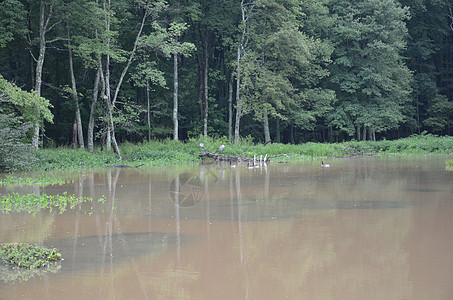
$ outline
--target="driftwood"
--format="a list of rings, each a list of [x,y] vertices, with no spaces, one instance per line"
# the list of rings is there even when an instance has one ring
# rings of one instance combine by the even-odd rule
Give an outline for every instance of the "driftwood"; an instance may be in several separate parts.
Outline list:
[[[119,165],[107,166],[107,168],[138,168],[144,165],[145,164],[141,164],[141,165],[134,166],[124,165]]]
[[[199,155],[199,157],[203,158],[205,157],[214,159],[215,161],[219,161],[240,162],[250,162],[255,161],[268,162],[270,161],[268,156],[266,155],[265,154],[264,159],[262,155],[257,159],[256,155],[254,158],[250,158],[245,154],[247,153],[243,153],[238,156],[232,156],[220,153],[219,154],[206,151],[202,150]]]

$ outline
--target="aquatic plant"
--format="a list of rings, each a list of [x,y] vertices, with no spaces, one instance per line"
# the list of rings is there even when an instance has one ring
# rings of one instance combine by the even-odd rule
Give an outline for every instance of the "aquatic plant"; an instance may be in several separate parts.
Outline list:
[[[66,192],[61,195],[54,195],[40,194],[42,195],[31,194],[21,195],[17,193],[6,194],[0,197],[1,207],[1,211],[7,214],[10,212],[26,212],[34,214],[43,209],[47,209],[51,212],[58,208],[60,213],[63,213],[68,207],[72,209],[80,203],[93,201],[93,197],[77,197],[74,195],[67,195]],[[105,200],[105,197],[102,197],[97,200],[101,202]]]
[[[0,280],[6,283],[18,281],[26,281],[35,276],[41,276],[47,273],[57,273],[61,268],[61,264],[62,256],[60,251],[55,248],[48,248],[30,244],[20,243],[2,243],[0,246]]]
[[[23,243],[2,243],[0,246],[0,259],[3,264],[11,266],[16,267],[31,269],[41,268],[49,266],[51,263],[56,262],[61,260],[62,258],[61,254],[59,250],[55,248],[50,249],[45,247],[42,247],[35,245]]]
[[[36,185],[41,186],[52,185],[56,184],[61,185],[70,182],[69,180],[66,180],[62,178],[58,178],[53,176],[47,176],[49,175],[44,176],[34,177],[18,177],[11,175],[7,175],[4,179],[0,178],[0,185]]]

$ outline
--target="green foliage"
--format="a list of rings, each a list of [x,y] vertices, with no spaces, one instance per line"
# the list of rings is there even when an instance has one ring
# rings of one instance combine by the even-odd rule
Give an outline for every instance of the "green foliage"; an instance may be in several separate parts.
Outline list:
[[[44,121],[51,122],[53,121],[53,115],[50,110],[52,106],[48,100],[39,96],[35,91],[29,92],[24,91],[14,84],[10,83],[0,75],[0,103],[9,103],[20,112],[24,120],[25,121],[32,124],[39,123]]]
[[[40,194],[42,195],[31,194],[21,195],[17,193],[7,194],[0,197],[1,205],[1,211],[6,214],[13,212],[25,212],[35,214],[42,209],[47,209],[51,212],[58,209],[61,214],[69,208],[72,209],[80,203],[89,202],[94,200],[90,197],[77,197],[74,195],[67,195],[66,192],[62,195],[54,195]],[[97,201],[104,201],[103,196]]]
[[[26,170],[31,168],[37,161],[34,150],[30,143],[26,143],[26,137],[32,124],[24,124],[21,117],[16,117],[12,114],[3,114],[0,108],[0,172],[7,172],[19,170]]]
[[[238,105],[242,108],[241,134],[261,139],[265,112],[268,116],[271,139],[275,140],[277,119],[282,141],[323,141],[405,137],[424,130],[440,135],[451,134],[453,91],[451,30],[448,16],[450,1],[408,0],[336,0],[265,0],[159,1],[139,0],[128,1],[112,0],[107,2],[88,0],[45,2],[45,16],[51,17],[46,32],[47,48],[43,76],[42,93],[55,107],[33,93],[21,92],[18,86],[28,90],[35,85],[31,61],[38,60],[40,1],[2,0],[0,4],[0,73],[18,85],[11,85],[0,76],[0,106],[4,115],[22,116],[20,123],[39,123],[41,129],[47,129],[46,135],[50,143],[60,146],[72,140],[73,104],[63,100],[62,87],[69,84],[67,52],[55,50],[71,48],[74,55],[74,72],[80,99],[83,129],[86,130],[93,98],[93,85],[100,62],[104,77],[99,79],[97,107],[92,107],[97,121],[105,112],[107,87],[115,98],[113,111],[120,112],[115,120],[116,140],[138,142],[146,140],[148,128],[153,138],[172,137],[170,108],[173,103],[173,55],[178,53],[179,103],[178,116],[180,139],[197,137],[202,131],[200,101],[204,96],[204,65],[207,59],[209,112],[208,135],[226,135],[228,131],[229,83],[233,77],[233,116]],[[32,154],[28,159],[17,157],[7,164],[1,163],[4,171],[23,169],[32,164]],[[144,116],[131,106],[146,108],[149,100],[151,121],[149,127]],[[236,103],[236,75],[240,75],[239,90],[245,105]],[[134,46],[143,16],[146,20],[136,50]],[[97,122],[95,131],[104,133],[105,123]],[[236,60],[239,43],[241,58],[238,70]],[[51,120],[55,114],[55,126],[42,122]],[[28,136],[21,135],[20,141],[26,143]],[[245,9],[245,20],[242,21],[241,7]],[[68,33],[72,41],[68,46]]]
[[[135,166],[142,165],[150,166],[165,165],[195,164],[200,162],[199,156],[201,148],[199,146],[200,142],[204,143],[206,151],[218,153],[220,145],[225,145],[223,154],[235,157],[247,155],[250,159],[255,155],[277,156],[288,153],[292,157],[302,159],[314,157],[357,155],[403,154],[440,153],[453,153],[453,137],[441,137],[428,134],[423,134],[392,141],[388,140],[376,141],[355,141],[336,143],[304,143],[299,145],[275,143],[265,145],[261,144],[255,144],[250,136],[240,140],[239,144],[229,144],[227,137],[192,138],[185,142],[168,139],[160,141],[154,140],[138,144],[126,143],[120,145],[124,160],[120,160],[111,153],[106,153],[97,149],[92,153],[81,150],[75,150],[67,148],[43,149],[36,152],[39,160],[34,166],[33,170],[66,169],[91,168],[121,165]],[[42,176],[27,179],[13,176],[9,176],[0,180],[0,184],[59,184],[64,183],[65,179]],[[39,197],[35,196],[27,196],[27,202],[40,202]],[[58,202],[60,198],[47,200],[44,195],[42,201],[54,201]]]
[[[60,185],[68,183],[68,180],[62,179],[64,178],[59,178],[52,176],[44,175],[46,176],[30,177],[19,177],[12,175],[7,175],[6,178],[0,178],[0,185],[7,185],[11,186],[24,185],[29,185],[42,186],[53,185],[57,184]]]
[[[411,90],[410,84],[412,77],[411,73],[403,61],[402,52],[405,48],[405,37],[407,30],[405,22],[409,17],[408,8],[402,6],[394,0],[376,1],[369,1],[365,0],[354,2],[344,0],[331,3],[336,17],[336,24],[332,38],[334,44],[333,63],[330,69],[332,74],[330,81],[338,97],[338,105],[342,114],[337,114],[331,120],[330,126],[350,134],[354,130],[363,127],[369,128],[373,132],[382,132],[397,128],[405,120],[401,109],[408,103]]]
[[[39,170],[47,169],[65,169],[78,168],[95,167],[112,165],[121,164],[121,161],[113,153],[103,152],[96,148],[93,154],[82,149],[73,149],[61,147],[54,149],[41,149],[36,152],[36,154],[38,161],[35,168]]]
[[[25,18],[26,20],[26,11],[23,4],[17,0],[5,0],[0,2],[0,48],[4,47],[16,37],[14,36],[24,36],[27,32]]]
[[[22,243],[2,243],[0,246],[0,258],[3,264],[15,267],[30,269],[43,268],[48,267],[52,263],[60,261],[63,258],[59,250],[55,248],[50,249],[45,247],[41,247],[37,245],[34,245]]]
[[[258,1],[249,21],[248,38],[253,42],[245,49],[245,53],[240,65],[243,84],[241,88],[244,99],[243,114],[253,112],[256,120],[263,121],[264,108],[269,116],[285,120],[290,117],[291,121],[302,128],[311,129],[316,120],[316,116],[322,116],[329,110],[334,98],[334,94],[323,88],[313,88],[320,80],[329,74],[325,66],[330,62],[329,58],[331,53],[321,40],[308,37],[304,32],[300,30],[298,19],[300,15],[301,3],[293,1]]]
[[[449,101],[447,97],[443,95],[436,95],[432,101],[427,111],[429,115],[429,117],[423,121],[423,124],[429,128],[435,133],[440,133],[444,131],[446,127],[451,127],[453,124],[453,102]]]

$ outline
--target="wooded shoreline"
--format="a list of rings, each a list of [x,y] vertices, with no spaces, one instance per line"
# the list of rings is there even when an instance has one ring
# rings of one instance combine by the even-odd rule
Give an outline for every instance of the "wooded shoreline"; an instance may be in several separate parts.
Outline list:
[[[198,164],[202,159],[199,154],[210,153],[212,155],[200,155],[212,160],[223,158],[241,158],[245,161],[259,158],[274,161],[277,157],[279,161],[294,161],[307,159],[329,157],[339,157],[365,155],[376,155],[397,154],[401,155],[418,154],[446,154],[453,153],[453,137],[448,136],[442,137],[426,134],[397,140],[369,141],[354,141],[339,143],[306,143],[297,145],[291,144],[272,143],[267,145],[255,144],[251,141],[242,141],[239,145],[229,144],[226,137],[215,139],[211,138],[205,139],[191,139],[185,142],[171,140],[153,141],[137,144],[125,143],[120,145],[121,150],[124,155],[122,159],[117,158],[114,153],[96,148],[92,153],[82,149],[73,149],[66,147],[39,149],[29,159],[28,164],[23,161],[15,167],[3,168],[2,172],[65,169],[75,169],[95,167],[120,166],[128,166],[132,167],[143,166]],[[220,157],[219,145],[225,145]],[[204,145],[204,149],[200,148],[201,140]]]

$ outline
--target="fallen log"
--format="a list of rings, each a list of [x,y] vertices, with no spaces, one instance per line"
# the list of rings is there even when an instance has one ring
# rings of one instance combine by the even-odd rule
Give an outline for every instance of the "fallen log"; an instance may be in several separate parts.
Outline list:
[[[250,158],[244,153],[238,156],[237,157],[224,154],[219,154],[206,151],[202,150],[199,155],[200,158],[205,158],[205,157],[214,159],[215,161],[219,161],[240,162],[250,162],[255,161],[253,160],[257,158]],[[266,155],[262,160],[262,155],[260,161],[263,162],[268,162],[270,161],[268,156]]]
[[[145,164],[141,164],[141,165],[134,166],[124,165],[119,165],[107,166],[107,168],[138,168],[144,165]]]

